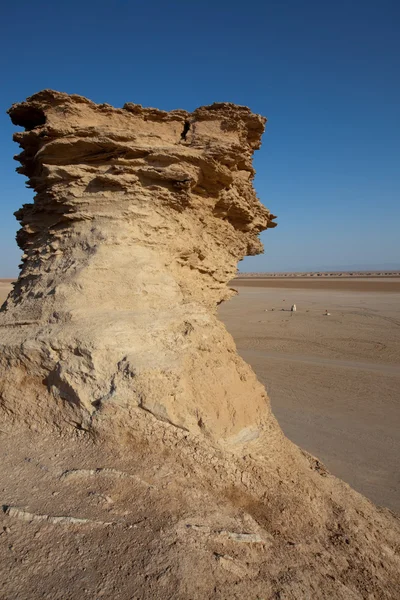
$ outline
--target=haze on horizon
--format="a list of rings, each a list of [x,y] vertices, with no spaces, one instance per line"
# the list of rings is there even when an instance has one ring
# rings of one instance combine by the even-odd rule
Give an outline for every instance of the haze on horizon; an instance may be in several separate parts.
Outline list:
[[[189,110],[221,100],[245,105],[269,118],[262,146],[255,158],[256,175],[255,186],[261,201],[278,217],[278,227],[261,235],[266,255],[246,259],[239,264],[240,271],[279,271],[400,268],[400,244],[398,230],[400,215],[400,147],[398,142],[400,135],[400,45],[398,30],[400,23],[400,5],[390,0],[323,3],[312,0],[300,3],[293,0],[284,2],[255,0],[190,3],[152,1],[145,3],[120,1],[112,4],[103,0],[55,5],[41,0],[33,4],[23,0],[18,4],[7,3],[3,11],[1,30],[3,84],[0,93],[1,115],[0,162],[3,199],[0,210],[0,277],[16,277],[21,254],[14,241],[18,225],[12,213],[34,197],[31,189],[25,189],[12,157],[19,149],[11,140],[15,129],[5,112],[13,104],[46,87],[86,96],[94,101],[120,106],[129,101],[168,110],[181,107]]]

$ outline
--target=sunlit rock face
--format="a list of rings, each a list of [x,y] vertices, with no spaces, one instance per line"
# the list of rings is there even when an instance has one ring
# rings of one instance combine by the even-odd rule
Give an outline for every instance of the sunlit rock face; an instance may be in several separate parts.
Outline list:
[[[3,519],[19,518],[26,523],[12,524],[12,543],[27,557],[24,574],[14,575],[18,589],[30,590],[23,597],[54,597],[64,576],[64,588],[75,580],[78,595],[95,581],[94,593],[119,594],[119,584],[125,586],[125,598],[166,598],[199,599],[278,598],[332,600],[399,600],[399,520],[377,507],[331,475],[318,460],[287,441],[270,412],[266,391],[238,355],[232,339],[215,315],[217,305],[232,293],[228,286],[242,257],[262,251],[257,233],[274,225],[273,216],[259,203],[252,186],[252,152],[259,147],[265,120],[244,107],[220,103],[188,113],[180,110],[167,113],[130,104],[121,109],[46,90],[9,109],[13,123],[26,129],[14,136],[22,148],[20,171],[37,193],[33,202],[16,213],[22,225],[17,239],[24,252],[20,277],[0,313],[0,440],[7,462],[20,452],[14,473],[33,493],[21,494],[21,485],[2,502],[21,499],[21,507],[3,504]],[[111,484],[116,503],[91,513],[95,474],[125,475]],[[86,530],[60,529],[71,516],[84,517]],[[48,556],[54,557],[54,564],[69,564],[49,579]],[[77,535],[86,548],[75,562]],[[79,481],[69,483],[68,473],[80,474]],[[41,447],[37,461],[32,459],[32,448]],[[123,456],[126,472],[115,469]]]
[[[83,97],[45,90],[10,108],[9,113],[13,123],[26,129],[13,135],[22,148],[19,172],[28,177],[28,185],[36,190],[35,200],[15,213],[22,226],[16,238],[24,253],[20,276],[0,315],[2,361],[10,361],[20,376],[34,378],[37,392],[28,409],[45,400],[59,409],[73,410],[75,419],[85,428],[109,404],[119,408],[138,407],[182,428],[224,438],[247,439],[258,435],[260,422],[270,418],[265,394],[249,367],[238,357],[232,340],[215,316],[215,307],[233,293],[226,285],[236,273],[237,262],[247,255],[257,254],[263,249],[257,234],[274,224],[274,217],[258,200],[253,187],[252,154],[259,147],[266,120],[245,107],[224,103],[198,108],[192,114],[182,110],[166,112],[129,103],[121,109],[96,104]],[[4,406],[17,411],[15,398],[4,390]]]

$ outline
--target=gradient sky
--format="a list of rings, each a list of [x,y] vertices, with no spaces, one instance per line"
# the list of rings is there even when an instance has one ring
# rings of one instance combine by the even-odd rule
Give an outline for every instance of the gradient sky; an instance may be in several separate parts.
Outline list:
[[[400,1],[334,0],[246,0],[169,0],[139,1],[107,0],[32,1],[4,2],[0,29],[1,88],[0,93],[0,159],[2,202],[0,208],[0,277],[16,276],[20,253],[13,238],[18,225],[12,213],[24,203],[32,200],[32,190],[25,189],[23,176],[17,175],[12,157],[19,149],[11,140],[14,129],[5,112],[9,106],[46,87],[81,95],[119,107],[129,101],[168,110],[176,108],[192,109],[216,101],[228,101],[246,105],[269,118],[262,149],[255,154],[256,188],[261,201],[277,215],[279,227],[262,234],[266,254],[240,262],[240,270],[270,271],[352,267],[372,268],[386,263],[400,268]]]

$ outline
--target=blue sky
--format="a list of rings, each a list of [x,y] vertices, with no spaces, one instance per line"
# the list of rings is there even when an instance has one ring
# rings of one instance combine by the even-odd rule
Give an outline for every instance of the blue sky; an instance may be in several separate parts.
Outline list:
[[[11,158],[19,149],[11,139],[14,128],[5,112],[9,106],[46,87],[83,95],[95,101],[121,106],[127,101],[169,110],[180,107],[188,110],[220,100],[244,104],[269,118],[262,148],[255,156],[256,188],[261,201],[278,216],[279,227],[262,234],[266,255],[242,261],[241,270],[270,271],[364,266],[368,268],[387,263],[400,266],[400,41],[400,3],[396,0],[317,1],[313,0],[214,0],[96,1],[90,0],[50,2],[21,0],[17,3],[4,0],[0,29],[0,57],[2,80],[0,92],[0,161],[2,201],[0,207],[0,277],[16,276],[20,253],[14,241],[17,223],[12,214],[22,203],[32,201],[32,191],[24,188],[24,179],[13,171],[17,165]]]

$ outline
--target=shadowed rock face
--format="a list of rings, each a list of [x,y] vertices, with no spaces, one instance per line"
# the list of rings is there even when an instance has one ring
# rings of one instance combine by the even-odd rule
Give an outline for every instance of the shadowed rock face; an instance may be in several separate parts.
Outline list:
[[[51,394],[77,409],[85,422],[107,402],[137,405],[185,429],[213,432],[225,437],[246,430],[245,436],[257,435],[257,425],[265,414],[265,396],[249,368],[237,357],[231,338],[214,316],[216,305],[234,293],[226,286],[235,274],[238,259],[263,251],[258,232],[275,225],[273,216],[257,199],[253,185],[252,154],[259,147],[266,120],[245,107],[225,103],[199,108],[192,113],[181,110],[166,112],[128,103],[121,109],[96,104],[82,97],[45,90],[8,110],[13,123],[26,129],[13,137],[21,146],[19,173],[28,176],[28,185],[36,191],[35,201],[15,213],[22,226],[16,238],[24,253],[20,277],[2,310],[1,320],[6,344],[22,343],[30,362],[26,367],[31,374],[37,369]],[[253,434],[246,431],[248,426],[256,426]]]

